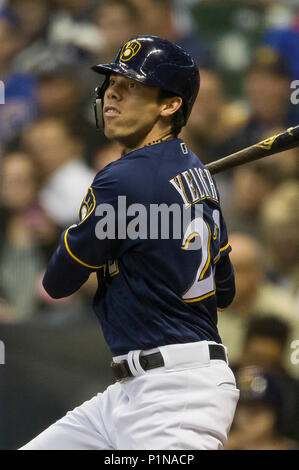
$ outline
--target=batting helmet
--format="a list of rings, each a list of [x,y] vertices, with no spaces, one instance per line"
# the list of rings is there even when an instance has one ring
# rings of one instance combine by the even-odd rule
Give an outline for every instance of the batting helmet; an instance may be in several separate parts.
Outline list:
[[[95,108],[97,127],[102,121],[102,102],[105,91],[108,87],[109,77],[111,73],[117,73],[140,82],[145,85],[173,93],[183,99],[183,105],[184,123],[185,125],[190,114],[199,89],[199,83],[200,81],[198,68],[190,55],[179,46],[157,36],[143,35],[132,39],[125,43],[120,49],[113,63],[95,65],[91,68],[96,72],[107,77],[101,87],[96,88],[96,101]]]

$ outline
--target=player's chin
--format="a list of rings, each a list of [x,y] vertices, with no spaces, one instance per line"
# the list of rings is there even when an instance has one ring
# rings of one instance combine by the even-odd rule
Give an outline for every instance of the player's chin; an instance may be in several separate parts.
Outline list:
[[[128,131],[120,126],[116,126],[112,124],[107,124],[109,125],[105,125],[104,129],[104,133],[108,140],[121,140],[127,136],[128,132]]]
[[[107,124],[105,123],[104,129],[104,133],[108,140],[109,139],[117,139],[117,138],[119,135],[119,131],[114,127],[109,124]]]

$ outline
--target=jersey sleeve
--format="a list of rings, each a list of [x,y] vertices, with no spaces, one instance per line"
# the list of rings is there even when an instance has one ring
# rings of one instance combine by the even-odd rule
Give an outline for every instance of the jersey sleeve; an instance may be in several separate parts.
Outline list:
[[[228,237],[227,229],[225,221],[222,215],[221,214],[220,227],[220,243],[219,254],[221,258],[230,253],[231,251],[231,247],[229,242]]]
[[[116,259],[120,255],[121,243],[118,239],[116,231],[118,223],[118,179],[115,173],[104,170],[98,174],[92,184],[88,189],[79,209],[79,222],[65,230],[61,236],[60,245],[50,261],[42,283],[46,290],[52,297],[57,298],[68,296],[80,288],[83,283],[87,280],[91,272],[95,272],[102,268],[108,260]]]
[[[223,216],[221,209],[220,210],[220,221],[219,219],[220,227],[220,235],[219,252],[216,257],[216,259],[223,257],[231,252],[231,247],[229,243],[227,229],[226,223]],[[219,203],[220,205],[220,195],[215,181],[212,177],[215,186],[218,198]]]
[[[235,294],[235,283],[234,272],[232,264],[229,258],[229,253],[220,258],[220,260],[216,263],[215,276],[216,289],[217,305],[218,308],[225,308],[229,306],[232,302],[234,298]]]
[[[217,308],[225,308],[229,306],[232,302],[234,298],[235,294],[235,280],[233,267],[228,254],[232,251],[228,238],[226,223],[223,216],[222,211],[220,211],[220,229],[219,252],[215,259],[216,259],[215,272],[216,296],[217,300]],[[220,197],[219,192],[217,187],[218,200],[220,201]]]

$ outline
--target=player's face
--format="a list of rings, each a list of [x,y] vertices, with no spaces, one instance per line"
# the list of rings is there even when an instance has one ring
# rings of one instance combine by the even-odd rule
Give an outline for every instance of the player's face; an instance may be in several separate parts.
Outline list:
[[[121,143],[132,147],[146,137],[147,134],[151,131],[158,121],[162,107],[158,99],[158,89],[146,86],[132,79],[113,73],[110,77],[109,85],[105,93],[104,98],[103,114],[104,118],[104,131],[107,138],[116,140]]]

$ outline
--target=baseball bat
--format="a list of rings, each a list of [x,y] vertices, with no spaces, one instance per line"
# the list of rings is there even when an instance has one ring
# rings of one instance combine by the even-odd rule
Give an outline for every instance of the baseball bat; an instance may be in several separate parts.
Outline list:
[[[250,162],[278,153],[291,149],[295,147],[299,146],[299,125],[290,128],[283,132],[268,138],[258,143],[227,156],[212,162],[206,165],[211,174],[216,174],[225,170]]]

